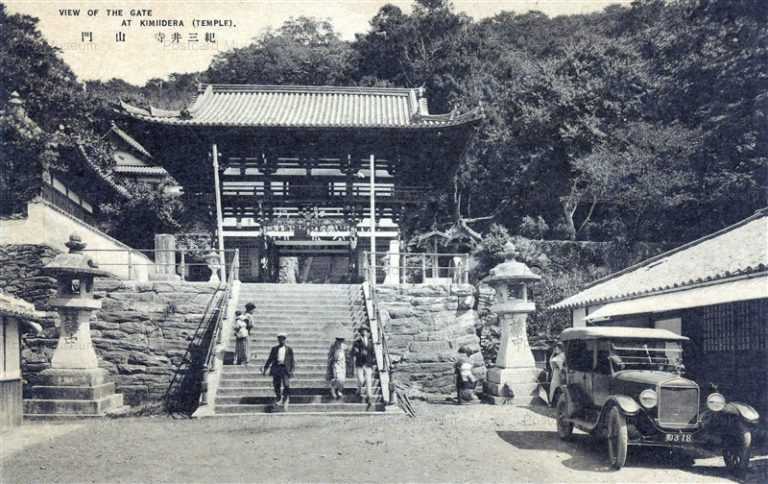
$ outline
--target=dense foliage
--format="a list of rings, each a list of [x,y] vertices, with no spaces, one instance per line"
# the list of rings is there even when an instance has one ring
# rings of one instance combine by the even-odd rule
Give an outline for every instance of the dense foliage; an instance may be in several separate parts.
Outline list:
[[[107,183],[95,181],[92,174],[85,175],[83,153],[100,172],[109,174],[114,164],[111,145],[104,140],[115,115],[110,105],[114,93],[140,90],[121,81],[106,83],[114,89],[105,88],[99,83],[81,84],[67,64],[60,58],[58,49],[48,44],[38,29],[36,18],[25,15],[9,15],[4,5],[0,5],[0,130],[0,215],[23,213],[27,202],[39,194],[43,171],[68,172],[66,178],[69,187],[99,206],[101,228],[121,239],[140,247],[151,247],[155,229],[172,229],[178,225],[174,218],[179,209],[178,203],[160,191],[139,187],[129,187],[136,198],[126,201]],[[89,93],[88,86],[97,87]]]
[[[0,99],[6,101],[11,90],[17,90],[28,103],[30,115],[49,131],[61,123],[89,131],[109,120],[105,102],[120,97],[178,108],[189,100],[198,82],[426,86],[433,113],[483,104],[486,115],[459,170],[454,193],[428,205],[442,212],[423,214],[422,229],[471,219],[475,231],[486,234],[492,223],[535,238],[630,242],[640,240],[678,242],[692,239],[736,221],[765,205],[768,185],[768,140],[765,114],[768,107],[768,2],[757,0],[638,0],[629,7],[610,7],[599,13],[551,18],[537,12],[505,12],[477,21],[458,13],[447,0],[416,0],[410,13],[387,4],[370,20],[370,29],[350,42],[342,40],[329,22],[308,18],[290,19],[280,28],[262,33],[249,46],[218,54],[207,71],[153,79],[140,88],[118,80],[87,83],[87,93],[42,38],[31,17],[0,15]]]

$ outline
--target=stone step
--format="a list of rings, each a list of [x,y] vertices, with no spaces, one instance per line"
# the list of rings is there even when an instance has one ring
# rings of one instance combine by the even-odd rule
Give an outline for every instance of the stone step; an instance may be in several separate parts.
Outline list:
[[[257,320],[250,331],[251,335],[257,334],[272,335],[277,331],[286,330],[284,331],[315,332],[325,332],[330,329],[345,328],[352,332],[352,322],[357,320],[349,317],[343,318],[315,319],[297,319],[299,318],[290,319],[286,317],[285,319],[267,319]]]
[[[293,322],[293,321],[306,322],[323,321],[336,319],[349,320],[353,314],[351,311],[329,311],[320,309],[304,308],[299,309],[287,307],[284,308],[254,313],[254,322],[275,320],[276,321]]]
[[[251,345],[257,344],[262,345],[268,345],[270,348],[278,344],[276,335],[281,331],[287,335],[286,344],[294,349],[298,345],[312,345],[323,344],[327,350],[335,340],[337,331],[344,335],[347,346],[351,346],[353,341],[354,336],[351,331],[348,332],[341,329],[334,331],[330,330],[326,331],[317,331],[309,333],[287,329],[283,329],[272,332],[251,334],[249,340]],[[236,339],[233,335],[226,342],[234,347]]]
[[[348,317],[353,312],[349,307],[343,308],[330,308],[319,306],[316,307],[303,305],[294,305],[285,304],[254,311],[253,315],[256,320],[266,317],[276,316],[280,316],[288,314],[303,315],[314,314],[321,317],[330,317],[343,315]]]
[[[303,339],[311,340],[311,339],[323,336],[328,337],[329,333],[342,332],[345,336],[353,337],[356,333],[348,323],[344,324],[341,322],[331,322],[323,324],[306,324],[302,325],[294,324],[289,324],[279,325],[268,322],[263,326],[256,326],[250,330],[249,334],[251,339],[259,337],[275,340],[278,333],[282,332],[286,333],[288,338]],[[235,339],[235,334],[233,330],[228,337]]]
[[[313,323],[331,321],[341,318],[345,320],[362,317],[365,313],[363,311],[355,312],[350,312],[330,314],[312,310],[304,311],[296,311],[289,308],[284,309],[270,313],[255,313],[253,320],[257,325],[260,322],[273,320],[282,323],[300,322],[309,323]]]
[[[281,412],[290,413],[315,412],[317,413],[338,412],[360,412],[365,411],[367,407],[365,403],[318,403],[296,404],[291,403],[287,408],[266,404],[255,404],[251,405],[245,404],[217,404],[215,410],[216,414],[228,414],[233,413],[242,414],[265,413]],[[379,412],[384,410],[385,406],[381,403],[374,405],[371,411]]]
[[[223,377],[219,383],[220,387],[260,387],[271,388],[272,384],[272,379],[269,375],[262,377],[260,374],[259,377],[247,378],[229,378]],[[328,388],[328,382],[323,378],[295,378],[291,380],[291,388]],[[378,378],[372,382],[372,387],[375,388],[379,386]],[[351,385],[355,380],[349,378]]]
[[[231,375],[238,374],[249,374],[253,373],[254,369],[260,371],[263,364],[263,360],[261,365],[256,365],[252,362],[248,368],[238,365],[229,365],[225,364],[222,369],[222,374],[227,374]],[[302,363],[300,370],[314,372],[320,371],[325,372],[328,365],[324,361],[323,363],[313,364]]]
[[[299,356],[302,356],[301,361],[306,364],[308,356],[311,359],[317,359],[321,357],[326,358],[329,350],[323,346],[311,347],[313,346],[291,346],[294,350],[295,359],[299,361]],[[271,346],[269,345],[263,345],[263,346],[251,344],[250,351],[250,360],[257,359],[262,359],[265,361],[269,354]],[[232,345],[231,350],[234,359],[234,345]],[[232,364],[234,365],[234,360]]]
[[[315,308],[333,310],[349,310],[352,306],[347,297],[331,300],[317,300],[310,298],[304,297],[293,299],[275,297],[271,297],[267,300],[261,300],[253,302],[256,306],[255,312],[257,313],[261,311],[268,310],[282,309],[286,306],[301,308]]]
[[[248,290],[240,292],[239,300],[244,302],[251,301],[256,305],[259,300],[263,301],[273,297],[278,298],[298,300],[303,297],[318,298],[325,300],[354,300],[359,298],[356,292],[338,291],[307,290],[297,291],[290,290],[288,291],[275,291],[271,290],[265,291],[253,291]]]
[[[316,417],[342,418],[362,417],[367,418],[399,417],[404,418],[405,414],[398,409],[391,411],[387,410],[391,407],[384,407],[384,409],[375,411],[351,411],[339,412],[331,411],[321,412],[299,411],[292,411],[288,413],[280,412],[270,412],[269,415],[274,418],[280,417],[285,418],[313,416]],[[249,417],[260,418],[265,414],[257,413],[229,413],[225,414],[215,414],[214,416],[222,419],[235,418],[245,418]]]
[[[123,406],[123,394],[113,394],[103,398],[92,400],[58,399],[25,399],[23,402],[24,410],[24,414],[55,414],[86,415],[103,414],[112,409]]]
[[[274,392],[272,386],[246,387],[222,387],[218,389],[217,398],[222,397],[258,397],[265,396],[274,397]],[[329,387],[324,388],[292,388],[291,391],[292,396],[303,395],[303,396],[312,395],[329,395]],[[356,382],[350,385],[348,381],[343,392],[346,395],[356,395],[358,390]],[[373,395],[379,395],[381,391],[377,388],[372,388]]]
[[[246,298],[240,297],[237,305],[238,309],[245,306],[246,303],[251,302],[255,305],[255,312],[267,309],[277,309],[281,306],[295,307],[300,308],[304,307],[336,309],[340,310],[354,307],[363,306],[363,303],[355,300],[347,296],[339,297],[328,297],[324,295],[307,295],[295,296],[267,295],[262,295],[252,298]]]
[[[241,283],[241,293],[246,292],[278,292],[282,293],[295,292],[314,292],[337,293],[346,293],[350,291],[360,290],[361,285],[357,284],[346,285],[338,284],[275,284],[265,283],[261,284],[257,283]]]
[[[298,348],[306,349],[323,350],[328,351],[335,340],[334,337],[326,334],[327,335],[318,335],[312,339],[308,338],[302,341],[296,341],[288,335],[291,340],[288,344],[294,351]],[[272,337],[261,337],[257,338],[251,337],[250,342],[251,350],[258,349],[268,351],[277,344],[276,338]],[[234,349],[236,344],[235,337],[227,341],[227,346]]]
[[[33,386],[30,391],[33,395],[34,399],[41,400],[99,400],[110,395],[115,393],[115,382],[109,382],[88,387],[84,386]]]
[[[351,391],[348,395],[346,391],[342,399],[332,399],[327,389],[324,394],[306,395],[298,395],[292,388],[290,404],[318,404],[323,403],[328,404],[351,403],[365,403]],[[216,405],[255,404],[270,404],[275,402],[275,395],[273,391],[272,393],[258,396],[251,395],[237,396],[229,396],[217,395],[216,401]],[[374,395],[373,400],[375,404],[381,401],[380,395]]]
[[[321,308],[326,307],[334,309],[346,309],[357,306],[363,305],[362,301],[358,301],[348,296],[332,297],[325,295],[314,295],[309,294],[305,295],[288,296],[282,295],[261,295],[251,298],[245,298],[241,296],[238,301],[238,308],[244,307],[246,303],[251,302],[255,305],[255,311],[257,312],[263,309],[269,309],[284,305],[294,307],[308,307]]]
[[[326,372],[324,369],[318,369],[306,370],[303,369],[295,371],[294,378],[325,378]],[[233,378],[242,378],[261,377],[261,373],[260,370],[256,372],[254,371],[227,371],[221,374]],[[248,370],[251,368],[243,368],[243,370]]]

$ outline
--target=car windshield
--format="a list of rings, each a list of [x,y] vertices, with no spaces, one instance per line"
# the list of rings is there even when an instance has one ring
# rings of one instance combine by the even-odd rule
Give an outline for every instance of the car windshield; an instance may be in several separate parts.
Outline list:
[[[618,340],[611,343],[611,354],[615,369],[650,369],[662,371],[678,371],[682,364],[682,348],[680,343],[672,341],[648,340]],[[616,368],[617,364],[621,368]]]

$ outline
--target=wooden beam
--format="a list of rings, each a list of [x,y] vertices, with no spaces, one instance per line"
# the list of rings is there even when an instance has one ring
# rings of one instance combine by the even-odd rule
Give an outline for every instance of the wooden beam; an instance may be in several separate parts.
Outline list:
[[[310,247],[335,246],[339,246],[344,247],[350,245],[350,241],[340,241],[308,240],[276,240],[272,242],[277,246],[283,246],[300,247],[305,246]]]

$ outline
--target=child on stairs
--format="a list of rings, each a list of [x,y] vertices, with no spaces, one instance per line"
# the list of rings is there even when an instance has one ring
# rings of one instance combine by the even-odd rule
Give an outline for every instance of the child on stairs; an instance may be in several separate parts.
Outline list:
[[[346,354],[347,348],[344,336],[337,336],[335,342],[331,345],[328,356],[327,372],[326,376],[329,382],[330,388],[330,392],[332,399],[337,400],[343,398],[344,385],[345,385],[347,367],[346,362]]]

